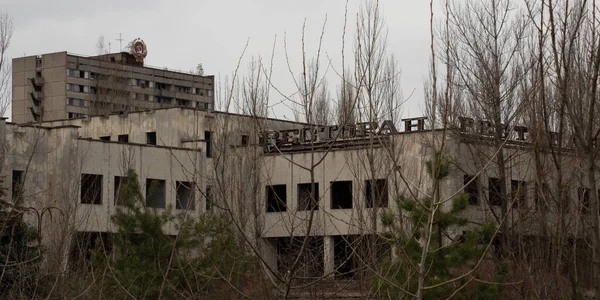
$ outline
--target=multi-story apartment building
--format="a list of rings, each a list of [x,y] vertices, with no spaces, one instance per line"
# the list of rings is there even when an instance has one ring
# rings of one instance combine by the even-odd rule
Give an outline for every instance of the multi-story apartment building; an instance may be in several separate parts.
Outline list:
[[[143,62],[136,61],[133,55],[125,52],[88,57],[62,52],[58,52],[13,59],[12,68],[13,91],[12,112],[12,121],[17,123],[32,122],[74,118],[86,116],[101,115],[113,112],[125,112],[175,106],[208,109],[213,108],[214,76],[204,76],[144,66]]]

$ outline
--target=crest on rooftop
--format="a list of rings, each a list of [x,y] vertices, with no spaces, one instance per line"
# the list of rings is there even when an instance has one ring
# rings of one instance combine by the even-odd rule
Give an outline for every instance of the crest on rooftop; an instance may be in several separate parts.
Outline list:
[[[142,39],[138,38],[131,43],[131,47],[130,52],[135,58],[137,62],[143,62],[143,61],[147,55],[147,48],[145,43]]]

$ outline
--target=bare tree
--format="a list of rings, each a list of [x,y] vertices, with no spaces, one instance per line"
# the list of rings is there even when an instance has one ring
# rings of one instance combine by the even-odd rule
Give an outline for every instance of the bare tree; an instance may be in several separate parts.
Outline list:
[[[10,15],[6,12],[0,11],[0,116],[4,116],[12,99],[11,71],[11,65],[7,56],[8,49],[10,45],[14,28]]]
[[[104,36],[99,36],[95,46],[96,46],[96,54],[99,55],[104,55],[109,53],[109,50],[108,50],[106,45]]]

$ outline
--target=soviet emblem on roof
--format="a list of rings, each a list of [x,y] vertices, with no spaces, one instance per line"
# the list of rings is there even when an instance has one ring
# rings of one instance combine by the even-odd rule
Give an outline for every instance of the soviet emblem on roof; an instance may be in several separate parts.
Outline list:
[[[131,47],[130,51],[133,56],[135,57],[136,61],[141,62],[143,62],[144,59],[147,55],[147,49],[146,45],[142,39],[138,38],[131,43]]]

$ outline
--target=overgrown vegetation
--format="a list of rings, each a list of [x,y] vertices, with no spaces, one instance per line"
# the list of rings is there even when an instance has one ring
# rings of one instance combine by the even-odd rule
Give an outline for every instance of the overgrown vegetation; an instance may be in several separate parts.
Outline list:
[[[94,251],[96,271],[100,277],[104,274],[104,281],[102,287],[104,296],[116,299],[133,297],[137,299],[144,298],[195,298],[210,294],[226,298],[235,294],[229,285],[238,287],[249,272],[255,270],[256,264],[254,258],[250,256],[238,245],[229,223],[223,216],[206,214],[199,217],[187,215],[176,215],[169,208],[162,214],[145,207],[145,201],[142,196],[137,175],[134,170],[128,170],[127,175],[120,187],[119,198],[123,204],[111,218],[119,230],[112,236],[113,254],[98,249]],[[179,235],[168,235],[164,229],[174,225]],[[228,292],[224,294],[220,293],[225,286]]]
[[[451,205],[450,209],[442,209],[442,203],[434,203],[432,198],[419,199],[403,196],[399,197],[397,205],[400,213],[395,214],[390,211],[383,212],[381,216],[382,223],[386,231],[385,236],[395,251],[395,256],[383,262],[379,268],[385,274],[393,274],[389,276],[375,276],[372,281],[375,289],[380,290],[383,295],[389,295],[394,299],[409,297],[417,294],[418,288],[418,267],[421,261],[427,230],[431,231],[431,241],[427,250],[425,286],[433,288],[424,290],[423,299],[445,299],[452,296],[458,299],[497,299],[502,291],[499,285],[476,282],[469,283],[477,277],[477,273],[451,283],[449,281],[472,269],[476,269],[495,233],[497,227],[492,223],[487,223],[482,226],[477,226],[463,232],[459,239],[452,239],[453,232],[469,226],[469,220],[460,214],[468,208],[469,203],[468,194],[461,194],[448,200]],[[426,167],[429,177],[433,176],[437,167],[438,180],[443,180],[450,172],[450,163],[444,159],[439,159],[439,165],[428,160]],[[507,271],[505,267],[498,267],[494,278],[484,278],[489,282],[499,283],[503,281]],[[406,218],[410,220],[410,229],[403,228],[398,218]],[[436,214],[430,214],[431,209],[437,210]],[[433,215],[433,221],[429,222],[430,215]],[[428,224],[432,224],[432,228],[428,228]],[[468,284],[470,288],[462,288]]]
[[[23,214],[26,209],[18,204],[12,204],[5,201],[5,190],[0,188],[0,262],[2,266],[0,270],[0,290],[3,295],[18,295],[22,297],[30,297],[35,295],[36,283],[39,274],[41,258],[41,248],[38,242],[37,230],[23,220]],[[0,179],[0,187],[2,186],[2,179]]]

